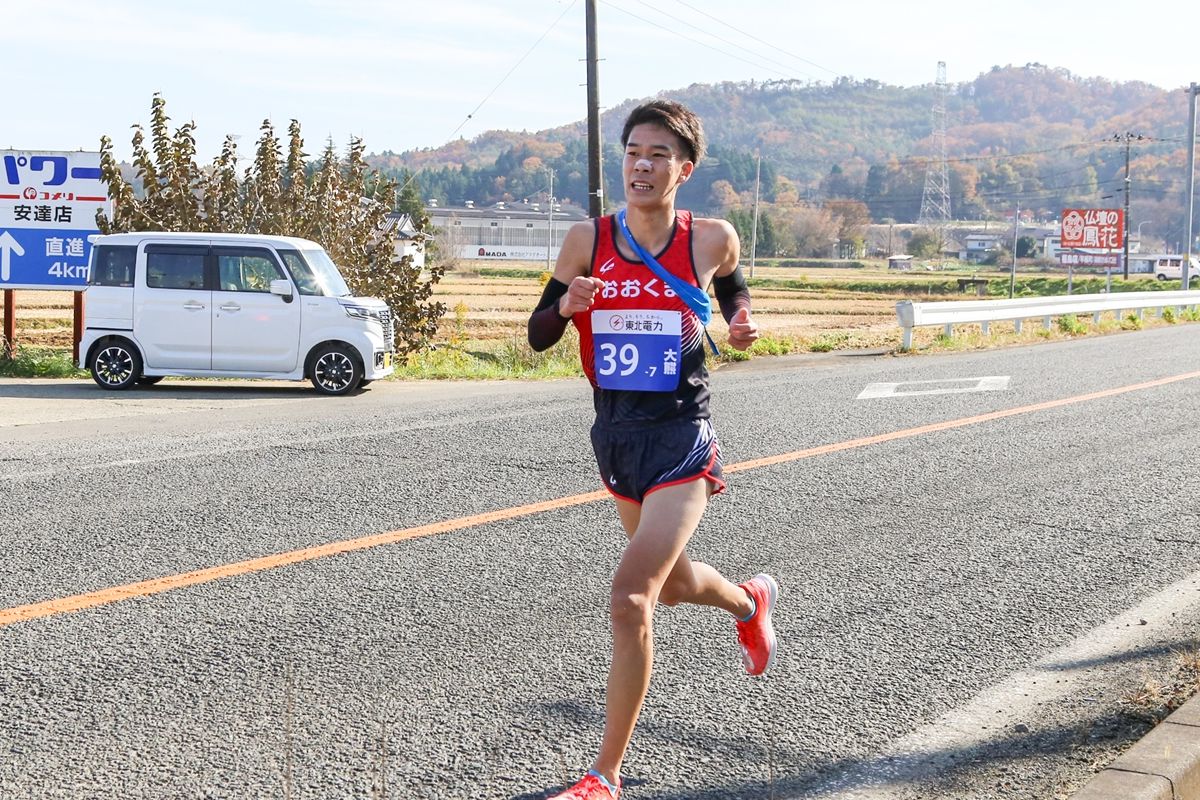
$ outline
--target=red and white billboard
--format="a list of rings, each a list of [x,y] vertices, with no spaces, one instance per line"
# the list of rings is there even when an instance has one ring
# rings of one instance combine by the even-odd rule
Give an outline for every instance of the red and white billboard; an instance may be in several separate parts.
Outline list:
[[[1066,209],[1062,211],[1061,224],[1061,248],[1083,248],[1105,250],[1118,250],[1123,248],[1125,227],[1123,211],[1119,209]]]

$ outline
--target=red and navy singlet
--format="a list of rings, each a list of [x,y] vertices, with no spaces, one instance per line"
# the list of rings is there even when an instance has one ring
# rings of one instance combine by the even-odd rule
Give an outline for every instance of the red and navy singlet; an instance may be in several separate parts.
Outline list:
[[[580,355],[584,371],[593,386],[597,424],[616,427],[688,419],[708,419],[709,387],[705,362],[703,325],[688,307],[645,263],[624,258],[616,243],[620,232],[613,216],[595,219],[596,235],[589,275],[604,281],[604,288],[596,294],[592,308],[572,316],[580,337]],[[689,284],[699,285],[692,249],[692,213],[679,210],[668,246],[654,256],[666,270]]]

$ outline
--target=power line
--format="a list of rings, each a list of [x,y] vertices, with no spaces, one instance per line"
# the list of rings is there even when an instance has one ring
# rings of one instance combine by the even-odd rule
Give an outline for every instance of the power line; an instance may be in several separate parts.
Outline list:
[[[644,0],[637,0],[640,4],[667,17],[673,21],[687,26],[707,36],[722,42],[736,49],[742,49],[742,45],[732,41],[661,9],[654,6]],[[774,60],[757,52],[756,57],[768,63],[773,64],[786,70],[794,70],[793,66]],[[801,71],[815,80],[816,76]]]
[[[709,43],[703,42],[672,28],[667,27],[614,4],[609,0],[604,0],[606,5],[626,15],[678,37],[719,53],[757,68],[766,70],[789,79],[796,79],[794,75],[780,71],[757,62],[726,51],[714,46]]]
[[[967,163],[979,161],[999,161],[1018,158],[1031,155],[1036,155],[1088,147],[1097,147],[1110,144],[1110,139],[1080,142],[1049,148],[1003,154],[953,157],[947,157],[947,163]],[[923,157],[918,156],[901,159],[890,160],[882,165],[894,163],[901,165],[912,164],[922,164],[931,158],[927,156]]]
[[[1017,191],[1003,186],[977,192],[969,197],[984,199],[1000,198],[1019,199],[1045,199],[1065,190],[1090,187],[1094,185],[1090,181],[1084,183],[1064,184]],[[883,196],[864,197],[864,202],[874,206],[881,206],[905,204],[914,204],[921,196],[913,192],[910,194],[891,194]],[[951,192],[951,196],[965,202],[969,198],[965,191]],[[1095,183],[1097,192],[1104,185],[1115,182],[1121,179],[1100,180]]]
[[[579,0],[573,0],[567,7],[508,71],[491,90],[453,131],[445,141],[451,141],[484,105],[533,52],[573,8]],[[408,179],[396,192],[402,191],[415,180],[420,169],[413,169]]]
[[[452,140],[457,133],[462,129],[520,66],[573,8],[579,0],[573,0],[567,7],[509,70],[492,89],[466,117],[452,133],[447,137],[447,141]]]
[[[786,50],[738,28],[730,23],[691,5],[683,0],[676,0],[682,5],[717,22],[721,25],[729,28],[751,39],[774,49],[790,57],[824,71],[828,72],[836,77],[840,75],[837,72]]]

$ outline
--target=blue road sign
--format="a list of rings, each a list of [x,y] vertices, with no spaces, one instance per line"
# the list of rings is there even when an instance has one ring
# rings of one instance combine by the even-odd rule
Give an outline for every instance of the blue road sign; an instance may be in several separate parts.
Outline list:
[[[101,181],[100,153],[74,152],[34,152],[0,151],[0,288],[80,290],[86,286],[90,247],[88,236],[98,233],[95,218],[97,210],[110,211],[106,185]]]

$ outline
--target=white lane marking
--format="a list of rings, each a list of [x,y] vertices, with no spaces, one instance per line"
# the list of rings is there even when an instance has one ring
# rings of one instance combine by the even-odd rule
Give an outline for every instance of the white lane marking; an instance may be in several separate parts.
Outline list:
[[[982,377],[901,382],[897,383],[871,383],[860,394],[857,399],[874,399],[886,397],[899,397],[944,394],[949,394],[1007,390],[1010,376],[986,376]],[[910,387],[927,387],[925,388],[908,388]]]
[[[1200,610],[1200,573],[1193,573],[1151,596],[1132,609],[1104,623],[1044,657],[935,720],[890,743],[859,766],[825,780],[814,793],[803,796],[839,800],[893,800],[901,788],[940,775],[961,764],[955,757],[965,752],[999,744],[1011,736],[1014,724],[1023,723],[1035,729],[1048,703],[1059,701],[1073,693],[1097,688],[1094,672],[1126,655],[1155,647],[1179,620],[1193,619]]]

